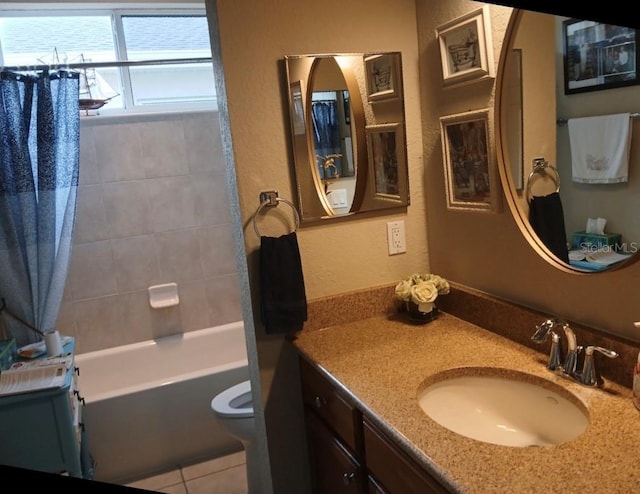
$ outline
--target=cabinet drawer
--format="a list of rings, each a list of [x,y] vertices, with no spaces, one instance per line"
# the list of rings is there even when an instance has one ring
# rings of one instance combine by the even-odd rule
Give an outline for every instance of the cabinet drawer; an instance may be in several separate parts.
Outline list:
[[[443,486],[397,446],[385,438],[383,433],[379,430],[365,418],[363,422],[364,432],[364,443],[366,464],[369,471],[385,488],[381,491],[393,494],[445,494],[449,492]]]
[[[343,398],[335,387],[310,364],[301,357],[300,362],[300,373],[302,385],[302,395],[304,404],[314,410],[353,452],[357,452],[357,425],[361,419],[360,412]]]
[[[324,422],[313,412],[309,410],[304,413],[307,430],[307,436],[309,443],[310,459],[313,466],[312,474],[313,494],[361,494],[363,487],[364,469],[358,461],[333,434]]]

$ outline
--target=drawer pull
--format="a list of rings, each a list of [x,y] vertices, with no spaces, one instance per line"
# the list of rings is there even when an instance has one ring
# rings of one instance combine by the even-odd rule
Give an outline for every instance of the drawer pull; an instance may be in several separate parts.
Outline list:
[[[318,408],[318,409],[325,405],[326,405],[326,399],[320,396],[316,396],[314,400],[315,407]]]
[[[348,472],[350,473],[344,473],[343,476],[343,481],[344,485],[350,485],[350,484],[353,480],[355,478],[355,474],[352,472]]]

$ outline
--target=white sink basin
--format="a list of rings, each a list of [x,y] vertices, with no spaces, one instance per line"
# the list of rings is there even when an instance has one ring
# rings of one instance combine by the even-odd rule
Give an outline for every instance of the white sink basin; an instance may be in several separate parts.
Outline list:
[[[456,369],[434,376],[418,395],[419,406],[430,418],[451,431],[479,441],[514,447],[543,446],[557,445],[575,439],[585,430],[589,423],[588,413],[585,406],[566,389],[551,382],[533,375],[506,370],[488,368]]]

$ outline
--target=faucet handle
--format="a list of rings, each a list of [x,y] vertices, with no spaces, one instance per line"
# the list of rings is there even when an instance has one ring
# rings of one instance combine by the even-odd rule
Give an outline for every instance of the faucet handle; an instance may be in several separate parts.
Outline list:
[[[536,330],[531,339],[535,342],[539,344],[545,341],[550,333],[554,335],[553,329],[558,322],[554,319],[549,318],[544,321],[536,326]]]
[[[599,346],[587,346],[585,349],[585,355],[582,373],[580,374],[579,379],[580,383],[589,386],[602,386],[604,382],[595,364],[594,351],[597,351],[605,356],[609,358],[616,358],[620,355],[616,352]]]

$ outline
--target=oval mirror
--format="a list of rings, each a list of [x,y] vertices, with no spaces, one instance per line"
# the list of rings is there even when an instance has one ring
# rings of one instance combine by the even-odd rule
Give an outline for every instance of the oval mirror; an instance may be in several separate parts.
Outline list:
[[[635,30],[522,10],[514,10],[508,26],[499,63],[496,102],[496,147],[501,180],[510,209],[521,231],[532,247],[551,264],[567,272],[596,273],[624,267],[638,259],[636,253],[640,244],[640,219],[635,204],[640,194],[640,178],[630,169],[628,174],[622,173],[640,152],[640,145],[630,146],[630,154],[618,153],[627,143],[640,142],[640,129],[633,131],[633,116],[640,108],[633,105],[640,87],[628,84],[625,78],[635,76]],[[588,161],[595,138],[587,139],[588,144],[579,144],[592,125],[600,125],[601,119],[585,118],[606,115],[628,123],[628,141],[619,141],[621,132],[612,132],[611,148],[623,157],[615,174],[603,172],[598,181],[583,180],[582,161]],[[614,54],[621,44],[632,49],[630,75],[622,76],[613,72],[613,66],[604,63],[610,55],[612,64]],[[584,63],[577,59],[581,49]],[[598,140],[606,133],[596,132]]]
[[[301,222],[306,222],[344,217],[358,213],[392,208],[405,207],[409,204],[408,181],[404,127],[404,104],[402,94],[401,58],[399,52],[368,54],[297,55],[285,57],[295,173]]]

